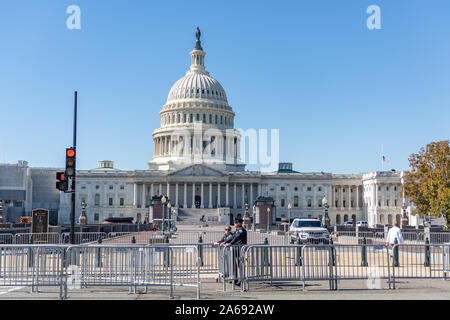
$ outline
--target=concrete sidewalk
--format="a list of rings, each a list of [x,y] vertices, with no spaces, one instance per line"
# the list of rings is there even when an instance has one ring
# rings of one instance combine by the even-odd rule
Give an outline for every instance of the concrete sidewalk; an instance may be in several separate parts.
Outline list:
[[[242,292],[238,289],[232,290],[231,285],[227,283],[227,291],[223,292],[222,284],[216,283],[214,279],[202,279],[201,300],[208,300],[330,300],[421,300],[425,299],[440,300],[450,300],[450,281],[438,280],[407,280],[397,281],[395,290],[382,289],[368,290],[366,281],[359,280],[349,281],[340,281],[338,291],[328,291],[328,282],[324,281],[307,283],[306,292],[302,291],[301,283],[273,283],[273,285],[259,283],[255,284],[251,283],[249,292]],[[147,294],[143,293],[144,288],[138,288],[138,294],[128,294],[128,287],[91,287],[78,290],[69,290],[68,299],[81,300],[169,300],[169,287],[149,287]],[[59,299],[59,289],[54,287],[50,288],[42,287],[39,293],[31,293],[30,287],[1,287],[0,292],[0,300],[16,300],[27,299],[35,300]],[[196,288],[176,287],[174,300],[196,300]],[[381,281],[381,286],[387,289],[387,282]]]

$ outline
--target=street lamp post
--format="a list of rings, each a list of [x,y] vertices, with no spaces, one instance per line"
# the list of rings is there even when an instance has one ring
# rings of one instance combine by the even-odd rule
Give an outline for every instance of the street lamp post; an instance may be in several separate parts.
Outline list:
[[[164,236],[165,230],[165,204],[167,200],[167,199],[164,195],[161,199],[162,205],[162,232]]]
[[[171,204],[170,201],[167,205],[168,213],[168,229],[170,233],[171,227],[171,214],[172,216],[171,208]]]
[[[291,220],[291,209],[292,207],[290,203],[289,202],[287,209],[288,207],[288,222],[290,226]]]
[[[409,224],[409,220],[408,219],[406,209],[407,211],[407,205],[405,201],[404,201],[402,205],[402,212],[401,227],[406,226]]]
[[[267,233],[271,232],[270,231],[269,219],[270,211],[271,211],[269,207],[267,207]]]

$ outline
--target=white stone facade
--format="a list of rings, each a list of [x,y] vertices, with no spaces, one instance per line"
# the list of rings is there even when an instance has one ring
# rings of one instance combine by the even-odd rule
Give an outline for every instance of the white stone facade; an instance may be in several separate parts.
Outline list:
[[[403,200],[401,196],[401,172],[374,172],[362,175],[321,173],[302,173],[289,170],[266,173],[255,171],[245,171],[245,164],[240,161],[240,133],[234,129],[235,114],[228,104],[226,93],[218,81],[211,77],[204,67],[205,51],[198,47],[191,52],[192,64],[186,75],[174,84],[160,113],[161,126],[153,132],[153,157],[148,170],[122,171],[114,168],[112,161],[101,161],[97,169],[77,171],[76,218],[80,215],[82,199],[86,201],[88,222],[102,222],[105,217],[131,216],[140,221],[148,214],[151,197],[155,195],[168,195],[173,207],[211,209],[228,207],[233,214],[244,213],[245,202],[249,204],[249,211],[252,216],[254,200],[259,196],[269,196],[275,200],[277,218],[288,215],[288,205],[291,204],[291,217],[319,217],[323,215],[322,200],[324,196],[328,199],[330,219],[333,224],[356,220],[367,220],[371,226],[391,222],[400,216]],[[69,223],[70,209],[70,194],[61,194],[59,223]]]

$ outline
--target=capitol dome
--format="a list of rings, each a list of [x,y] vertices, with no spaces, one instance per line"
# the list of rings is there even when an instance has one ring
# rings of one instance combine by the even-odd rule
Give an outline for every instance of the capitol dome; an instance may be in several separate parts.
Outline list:
[[[165,170],[172,168],[181,168],[192,162],[208,164],[223,170],[236,170],[241,171],[245,166],[240,160],[240,132],[234,128],[234,122],[235,114],[228,103],[225,91],[221,84],[206,71],[204,62],[206,53],[201,46],[199,29],[196,30],[197,41],[195,48],[190,52],[191,58],[191,65],[185,76],[175,82],[170,91],[165,104],[159,113],[161,121],[160,127],[154,130],[153,135],[154,148],[153,153],[153,159],[149,164],[150,169]]]
[[[172,86],[167,99],[167,103],[175,102],[179,100],[194,99],[201,99],[216,100],[219,102],[223,102],[228,103],[225,91],[218,81],[205,72],[196,72],[188,71],[186,75],[180,79]]]

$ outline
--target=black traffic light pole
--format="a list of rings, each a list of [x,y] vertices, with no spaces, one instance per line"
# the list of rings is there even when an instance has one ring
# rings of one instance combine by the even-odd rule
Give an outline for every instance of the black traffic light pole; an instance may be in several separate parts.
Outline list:
[[[72,179],[72,183],[71,190],[72,188],[71,201],[71,217],[70,238],[70,242],[71,244],[75,244],[75,194],[76,182],[75,184],[76,176],[76,160],[74,166],[74,171]],[[77,91],[75,91],[74,102],[74,117],[73,138],[73,147],[75,151],[75,158],[76,156],[76,147],[77,125]]]

